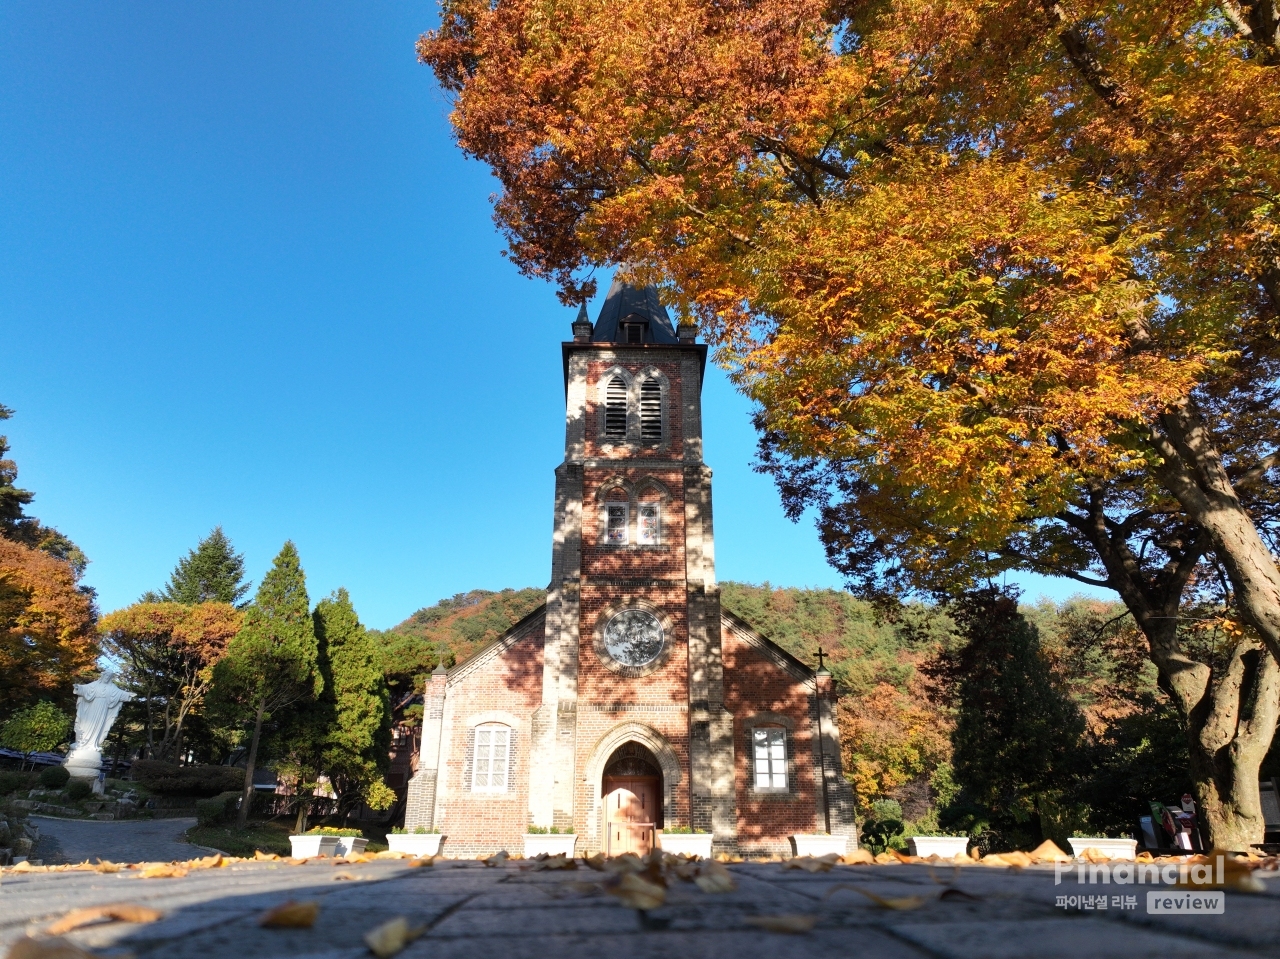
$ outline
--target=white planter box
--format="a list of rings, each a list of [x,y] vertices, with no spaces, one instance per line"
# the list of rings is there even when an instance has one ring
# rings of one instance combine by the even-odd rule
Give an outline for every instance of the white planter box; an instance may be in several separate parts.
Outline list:
[[[1073,854],[1078,857],[1082,855],[1086,849],[1092,848],[1106,855],[1112,859],[1121,859],[1134,860],[1136,853],[1136,840],[1130,839],[1123,839],[1079,837],[1069,837],[1069,842]]]
[[[367,844],[368,840],[362,837],[334,837],[338,839],[338,843],[335,855],[342,857],[362,854]]]
[[[706,859],[712,858],[712,833],[676,834],[659,833],[659,846],[664,852],[676,855],[694,856]]]
[[[576,834],[526,834],[524,838],[524,845],[523,854],[525,858],[532,858],[544,853],[551,855],[563,854],[567,857],[573,857],[577,839]]]
[[[292,858],[311,858],[337,855],[339,837],[318,835],[293,835],[289,837],[292,847]]]
[[[438,833],[419,833],[415,834],[388,834],[387,839],[389,851],[411,854],[416,858],[433,857],[438,855],[443,836]]]
[[[915,836],[908,839],[910,854],[923,858],[935,855],[945,859],[952,859],[957,855],[966,855],[969,841],[968,836],[954,837],[932,836]]]
[[[796,856],[808,856],[819,857],[833,853],[842,856],[846,855],[848,842],[848,837],[841,835],[813,834],[796,834],[790,837]]]

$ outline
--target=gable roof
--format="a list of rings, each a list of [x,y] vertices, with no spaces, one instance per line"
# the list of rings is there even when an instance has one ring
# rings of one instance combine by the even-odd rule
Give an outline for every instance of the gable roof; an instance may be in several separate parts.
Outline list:
[[[546,606],[545,602],[512,626],[500,636],[475,652],[472,656],[448,670],[448,684],[452,685],[493,660],[518,642],[531,636],[542,637],[544,629]]]
[[[721,612],[722,630],[731,632],[737,637],[761,651],[778,666],[797,680],[809,684],[816,684],[816,671],[773,641],[768,639],[757,632],[743,620],[722,608]]]

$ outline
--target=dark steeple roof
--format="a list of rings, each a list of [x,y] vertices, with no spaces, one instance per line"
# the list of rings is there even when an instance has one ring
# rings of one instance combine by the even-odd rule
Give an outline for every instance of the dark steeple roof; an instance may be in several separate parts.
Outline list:
[[[679,344],[679,340],[666,310],[661,303],[656,288],[651,285],[640,287],[626,283],[615,277],[596,322],[592,339],[596,342],[624,342],[621,325],[628,320],[646,323],[643,343]]]

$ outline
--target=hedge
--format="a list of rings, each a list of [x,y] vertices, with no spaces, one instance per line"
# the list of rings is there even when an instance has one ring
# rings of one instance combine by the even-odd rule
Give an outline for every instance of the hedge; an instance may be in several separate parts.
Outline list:
[[[244,769],[237,767],[204,765],[182,766],[154,760],[137,760],[132,765],[132,778],[151,792],[162,795],[183,796],[216,797],[222,793],[231,791],[238,792],[244,788]]]

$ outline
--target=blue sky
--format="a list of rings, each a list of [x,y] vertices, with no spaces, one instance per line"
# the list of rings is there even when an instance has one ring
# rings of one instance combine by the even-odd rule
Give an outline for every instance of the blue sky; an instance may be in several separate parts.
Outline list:
[[[495,181],[458,151],[448,131],[448,103],[414,56],[413,42],[437,17],[429,3],[9,3],[0,8],[0,402],[18,411],[6,425],[23,486],[38,493],[32,512],[77,540],[92,561],[87,578],[110,611],[163,584],[176,559],[219,523],[242,551],[256,583],[285,538],[298,543],[313,599],[346,585],[367,625],[389,627],[420,607],[465,589],[546,584],[549,577],[553,470],[563,454],[563,399],[559,347],[572,319],[549,286],[524,280],[503,257],[488,205]],[[749,469],[755,443],[746,405],[714,371],[704,392],[707,459],[714,472],[719,577],[791,585],[839,586],[809,522],[793,525],[783,517],[772,484]],[[1027,580],[1029,595],[1075,593],[1071,583]]]

